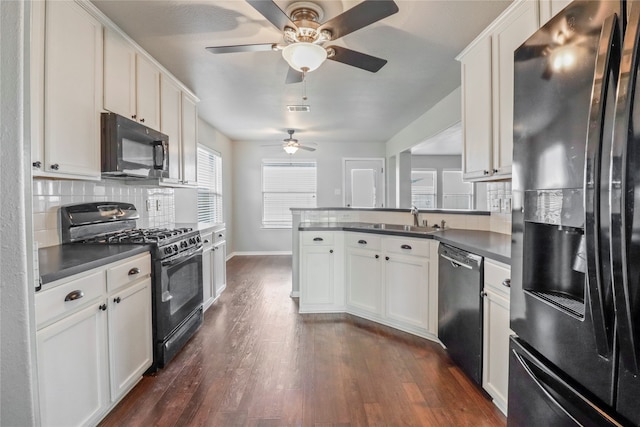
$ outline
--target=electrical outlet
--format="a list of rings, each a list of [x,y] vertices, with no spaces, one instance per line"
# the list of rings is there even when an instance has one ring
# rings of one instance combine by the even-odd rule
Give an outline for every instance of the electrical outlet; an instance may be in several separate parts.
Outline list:
[[[496,198],[491,199],[491,204],[490,211],[493,212],[500,212],[501,210],[501,199],[496,197]]]
[[[502,200],[502,207],[501,209],[502,213],[511,213],[511,198],[507,197],[503,199]]]
[[[151,200],[149,199],[148,198],[145,202],[146,210],[147,212],[151,211]]]

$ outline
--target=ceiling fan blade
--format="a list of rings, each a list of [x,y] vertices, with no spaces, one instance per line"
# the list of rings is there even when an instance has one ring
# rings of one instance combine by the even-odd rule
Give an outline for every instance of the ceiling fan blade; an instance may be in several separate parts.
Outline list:
[[[316,148],[300,145],[299,144],[297,148],[300,149],[312,152],[317,150],[316,149]]]
[[[210,52],[214,54],[245,52],[270,51],[272,51],[274,44],[268,43],[270,44],[257,44],[239,45],[229,46],[209,47],[204,48]]]
[[[392,0],[366,0],[352,8],[333,18],[321,25],[319,30],[331,30],[333,40],[337,39],[394,14],[399,10],[397,4]]]
[[[386,60],[348,49],[343,47],[335,46],[330,46],[327,48],[331,48],[335,51],[335,55],[327,59],[329,59],[369,71],[374,73],[380,70],[387,62]]]
[[[302,73],[297,71],[290,67],[289,66],[285,82],[285,84],[290,84],[299,83],[303,81],[303,75]]]
[[[296,29],[297,28],[293,22],[289,18],[272,0],[247,0],[247,2],[259,12],[276,27],[280,30],[284,30],[286,26]]]

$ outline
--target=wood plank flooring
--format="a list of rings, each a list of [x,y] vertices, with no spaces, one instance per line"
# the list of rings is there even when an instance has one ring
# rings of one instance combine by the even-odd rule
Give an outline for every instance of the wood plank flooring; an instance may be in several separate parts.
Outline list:
[[[227,264],[227,289],[216,303],[206,312],[203,326],[169,365],[155,375],[145,377],[102,422],[100,426],[278,426],[385,426],[505,426],[505,418],[488,399],[452,362],[438,344],[348,315],[299,315],[297,301],[289,297],[291,285],[291,256],[251,256],[232,258]]]

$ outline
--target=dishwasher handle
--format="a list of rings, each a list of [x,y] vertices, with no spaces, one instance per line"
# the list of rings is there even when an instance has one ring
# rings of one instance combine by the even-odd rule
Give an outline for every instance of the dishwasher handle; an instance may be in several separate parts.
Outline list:
[[[454,268],[461,267],[463,267],[472,270],[473,268],[471,265],[463,264],[456,260],[450,257],[443,254],[440,254],[441,257],[451,262],[451,263]]]

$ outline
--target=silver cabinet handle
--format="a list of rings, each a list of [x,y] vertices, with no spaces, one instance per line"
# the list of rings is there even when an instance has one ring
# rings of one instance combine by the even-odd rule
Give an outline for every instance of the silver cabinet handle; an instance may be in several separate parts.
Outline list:
[[[142,271],[137,267],[133,267],[135,268],[131,268],[128,273],[129,276],[135,275],[140,273]]]
[[[356,243],[366,245],[367,243],[367,241],[365,240],[361,240],[363,239],[360,240]]]
[[[73,301],[82,298],[84,295],[83,291],[81,290],[75,290],[66,295],[64,301]]]
[[[323,241],[323,238],[319,237],[316,237],[312,240],[315,241]]]
[[[410,245],[404,244],[402,246],[401,244],[401,249],[411,250],[413,248]]]
[[[40,169],[42,166],[42,162],[40,161],[36,161],[32,163],[32,165],[35,169],[36,168]]]
[[[55,163],[56,164],[53,164],[50,166],[52,170],[57,170],[55,171],[59,170],[59,164]]]
[[[508,278],[504,280],[503,279],[502,284],[503,286],[511,288],[510,287],[510,282],[511,284],[510,278]]]

